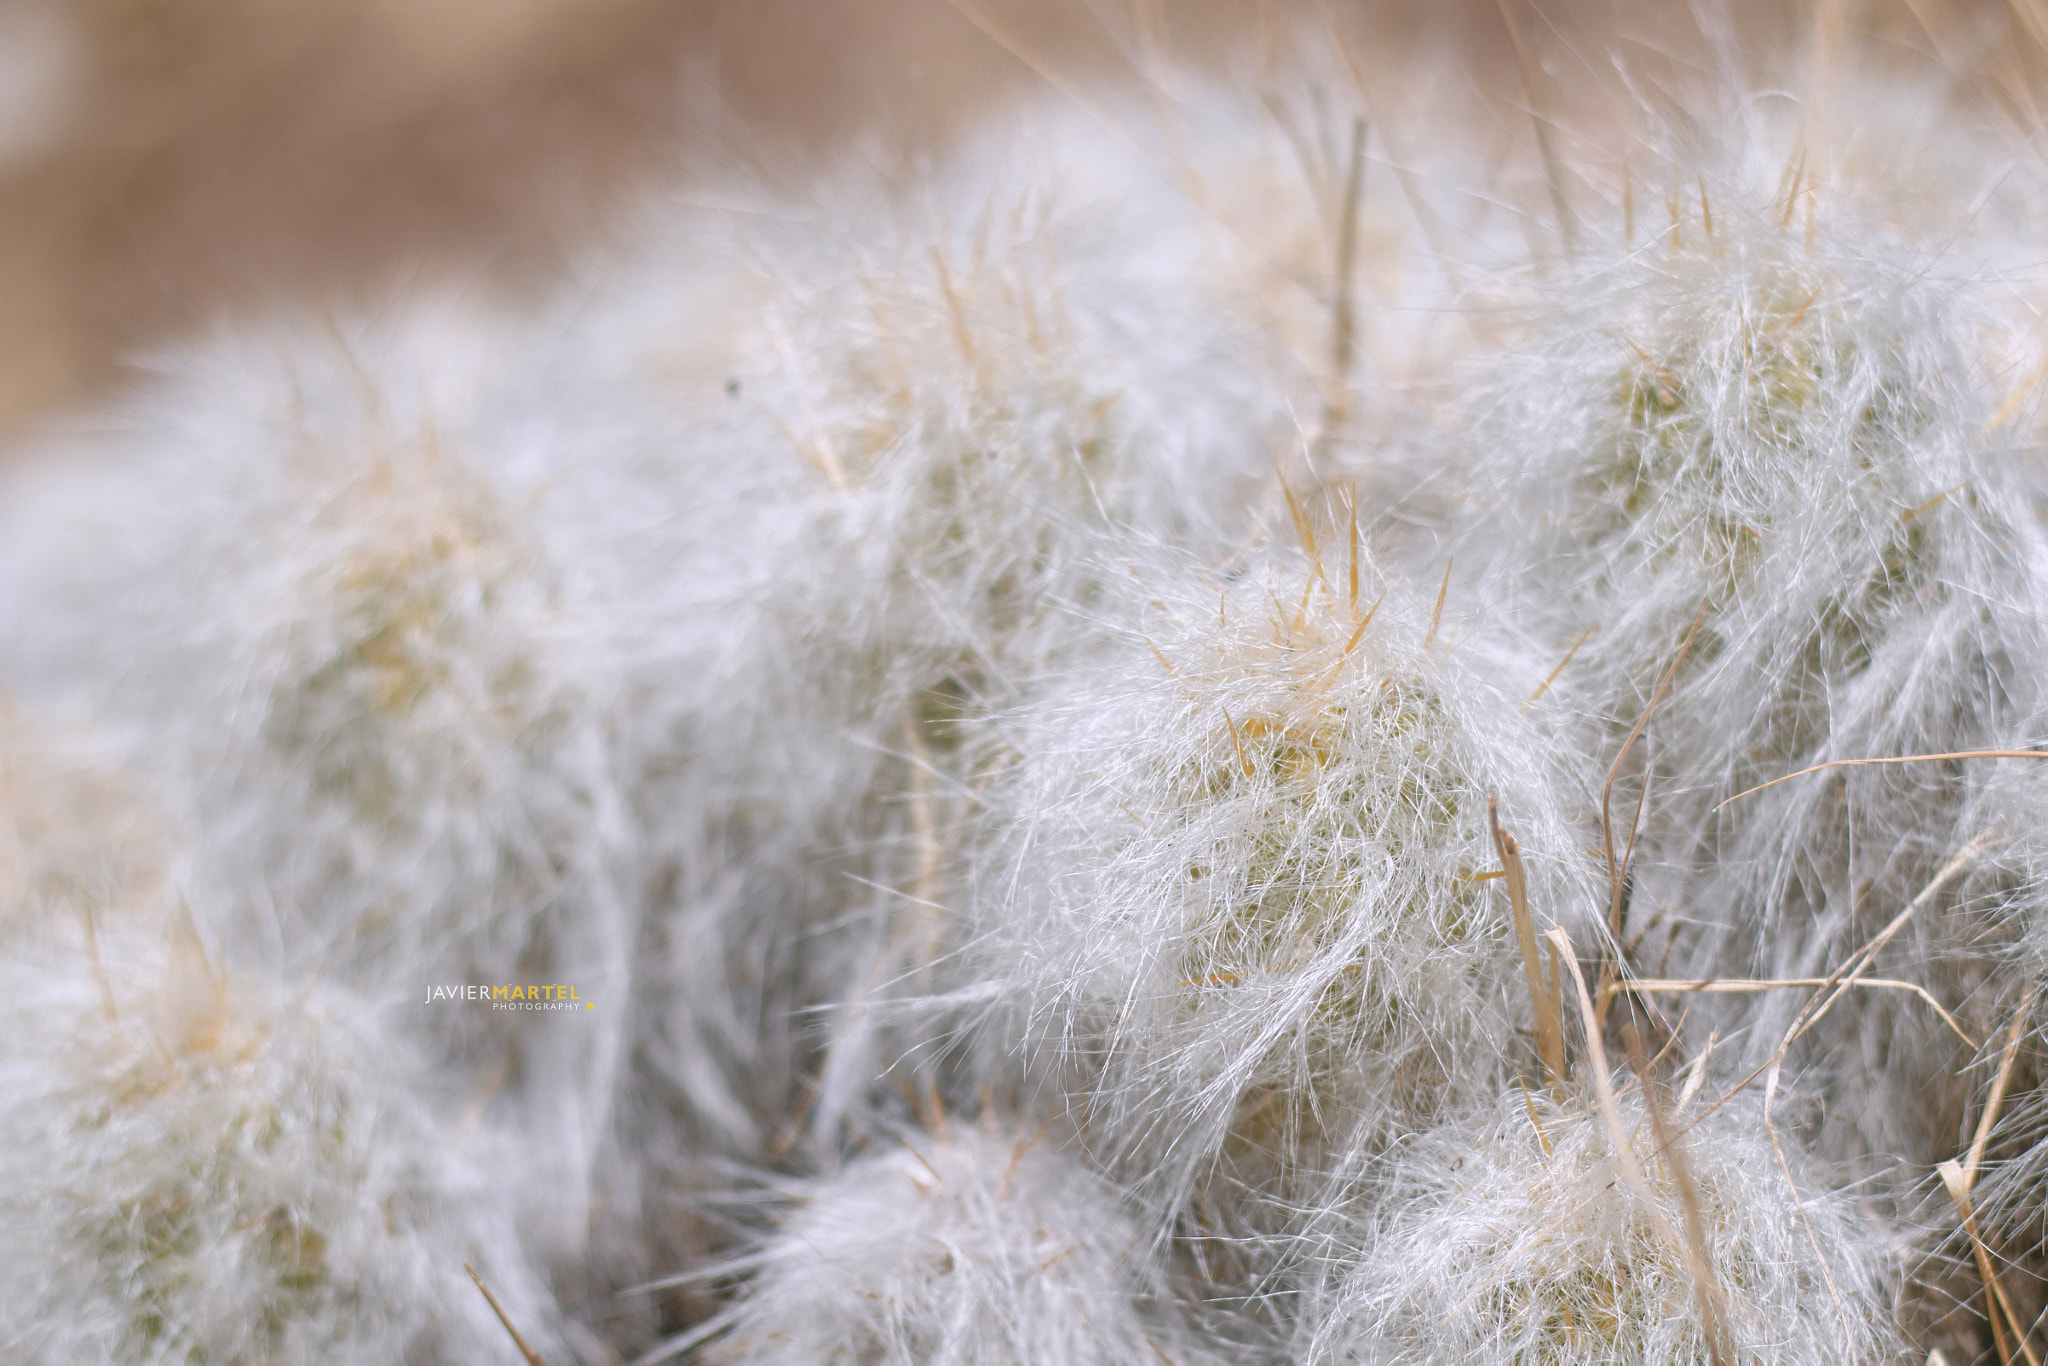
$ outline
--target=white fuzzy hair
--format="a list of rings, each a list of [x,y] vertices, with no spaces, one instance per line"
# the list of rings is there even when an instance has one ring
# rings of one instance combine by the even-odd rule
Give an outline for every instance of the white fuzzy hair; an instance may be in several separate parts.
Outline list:
[[[1539,924],[1563,923],[1597,943],[1583,841],[1562,817],[1558,756],[1432,629],[1430,607],[1380,583],[1366,563],[1355,595],[1348,562],[1325,567],[1283,551],[1238,581],[1151,582],[1162,599],[1145,635],[1019,724],[1027,754],[992,800],[1015,835],[985,887],[975,974],[1000,1001],[995,1034],[1056,1057],[1084,1096],[1092,1142],[1149,1197],[1167,1225],[1190,1207],[1212,1222],[1247,1195],[1284,1190],[1334,1148],[1374,1144],[1496,1088],[1530,1018],[1507,896],[1483,877],[1500,866],[1487,819],[1491,799],[1527,851]]]
[[[205,935],[227,945],[231,967],[291,979],[321,974],[370,999],[451,1083],[492,1099],[500,1118],[532,1130],[531,1152],[556,1165],[550,1180],[518,1184],[530,1224],[567,1255],[582,1256],[622,1053],[636,907],[624,890],[632,853],[598,634],[549,561],[533,523],[542,490],[505,476],[467,436],[490,346],[467,313],[427,305],[355,336],[280,326],[195,351],[132,402],[127,422],[74,439],[25,483],[10,548],[29,566],[7,603],[12,673],[36,698],[98,714],[128,763],[190,833],[179,871]],[[596,1008],[569,1025],[501,1011],[421,1007],[432,985],[570,983]]]
[[[47,1265],[0,1269],[0,1307],[31,1357],[481,1357],[498,1330],[455,1266],[473,1259],[547,1355],[696,1346],[722,1361],[1203,1361],[1227,1354],[1323,1360],[1699,1356],[1695,1277],[1667,1232],[1687,1212],[1633,1097],[1622,1103],[1658,1216],[1616,1174],[1597,1115],[1511,1081],[1532,1074],[1532,1011],[1487,803],[1527,858],[1535,929],[1566,928],[1580,953],[1688,975],[1819,975],[1907,903],[1956,844],[1995,823],[2007,839],[1898,938],[1878,971],[1926,982],[1987,1038],[2048,944],[2037,793],[2011,769],[1858,769],[1716,803],[1803,763],[2043,739],[2048,570],[2033,413],[2011,384],[2044,349],[2019,335],[2031,190],[1919,157],[1905,206],[1857,145],[1798,163],[1758,101],[1729,93],[1729,145],[1560,181],[1556,239],[1510,202],[1536,167],[1467,132],[1407,151],[1309,94],[1274,99],[1279,130],[1208,94],[1163,101],[1160,136],[1042,106],[906,182],[877,187],[865,162],[803,195],[653,202],[577,284],[516,326],[427,301],[375,325],[283,326],[184,351],[109,424],[10,474],[0,518],[0,679],[116,738],[105,773],[0,772],[0,914],[25,1020],[0,1079],[0,1202],[60,1251]],[[1978,1087],[1921,1000],[1861,992],[1791,1054],[1786,1077],[1828,1154],[1884,1169],[1868,1221],[1808,1173],[1788,1104],[1779,1120],[1801,1212],[1744,1096],[1684,1137],[1741,1353],[1794,1361],[1882,1352],[1897,1217]],[[1702,631],[1617,789],[1651,784],[1616,944],[1593,846],[1608,768],[1702,601]],[[476,979],[572,981],[599,1008],[567,1021],[421,1008],[420,987]],[[1801,995],[1699,999],[1679,1043],[1722,1030],[1721,1069],[1768,1054]],[[2004,1212],[2039,1209],[2042,1105],[2010,1119]],[[181,891],[223,962],[133,939]],[[72,846],[41,832],[124,808],[102,776],[164,809]],[[941,1120],[977,1095],[1064,1138]],[[764,1200],[712,1198],[737,1170],[798,1197],[772,1231]],[[1986,225],[1951,242],[1966,202]]]
[[[1753,1092],[1709,1115],[1703,1101],[1664,1114],[1676,1159],[1663,1154],[1638,1092],[1624,1092],[1618,1105],[1643,1185],[1623,1177],[1606,1124],[1585,1095],[1566,1105],[1548,1092],[1515,1088],[1478,1113],[1405,1140],[1364,1177],[1360,1214],[1308,1243],[1297,1359],[1309,1366],[1332,1362],[1414,1363],[1599,1361],[1644,1366],[1711,1359],[1700,1283],[1715,1283],[1725,1362],[1809,1363],[1888,1360],[1895,1344],[1886,1292],[1891,1260],[1850,1200],[1813,1187],[1792,1190],[1775,1162]],[[1699,1243],[1688,1232],[1687,1198],[1695,1202]]]
[[[474,1265],[529,1339],[558,1360],[567,1351],[541,1272],[522,1249],[509,1193],[463,1152],[492,1142],[434,1117],[427,1078],[404,1042],[380,1027],[374,1004],[313,982],[295,987],[215,966],[186,919],[167,938],[121,931],[10,959],[0,971],[10,1045],[0,1064],[0,1218],[21,1248],[0,1262],[0,1339],[10,1359],[27,1362],[387,1363],[400,1360],[481,1360],[510,1349],[502,1328],[461,1267]]]
[[[1164,186],[1134,185],[1129,155],[1068,130],[1027,154],[963,161],[1004,167],[993,176],[945,171],[904,204],[846,191],[841,213],[770,201],[730,214],[685,204],[651,207],[620,280],[564,312],[571,415],[553,418],[574,483],[624,494],[595,518],[625,533],[588,557],[632,565],[619,581],[622,612],[644,644],[627,654],[639,809],[654,854],[636,1042],[656,1086],[697,1119],[689,1142],[757,1162],[785,1152],[803,1130],[822,1153],[872,1120],[879,1079],[930,1035],[890,1004],[937,986],[954,868],[968,859],[969,817],[998,748],[983,718],[1032,696],[1037,678],[1094,648],[1093,617],[1126,613],[1118,544],[1127,536],[1221,544],[1256,456],[1284,420],[1256,353],[1217,319],[1199,273],[1202,234]]]
[[[714,1325],[724,1336],[705,1356],[725,1366],[854,1366],[1002,1366],[1030,1362],[1117,1364],[1217,1360],[1192,1331],[1146,1228],[1112,1187],[1040,1133],[1019,1133],[993,1122],[961,1122],[933,1134],[912,1133],[833,1174],[802,1184],[782,1225],[741,1262],[752,1272],[736,1303]]]
[[[123,771],[110,746],[89,731],[0,701],[0,940],[19,952],[28,945],[71,941],[87,923],[153,924],[165,905],[183,834],[135,775]]]
[[[1627,890],[1625,938],[1646,933],[1651,975],[1800,978],[1825,975],[1907,905],[1974,830],[1963,817],[1986,766],[1867,768],[1801,780],[1720,805],[1761,783],[1828,760],[2028,747],[2041,737],[2038,662],[2048,656],[2048,544],[2033,514],[2039,483],[2007,421],[1997,289],[1974,283],[1979,260],[1947,239],[1901,233],[1843,187],[1809,233],[1797,194],[1762,174],[1763,149],[1738,145],[1734,168],[1676,189],[1672,220],[1630,242],[1613,222],[1560,285],[1542,287],[1533,332],[1478,394],[1479,506],[1461,543],[1487,578],[1489,599],[1573,656],[1545,700],[1596,790],[1699,614],[1699,632],[1615,792],[1616,850],[1630,842],[1629,811],[1647,774],[1650,812]],[[1927,1163],[1944,1154],[1967,1094],[1952,1037],[1938,1017],[1901,996],[1864,993],[1810,1037],[1793,1059],[1828,1102],[1827,1149],[1840,1156]],[[1988,927],[1951,916],[1952,892],[1895,944],[1885,966],[1964,994],[1981,978],[1964,960]],[[1771,1052],[1802,998],[1783,992],[1703,1004],[1693,1012],[1694,1037],[1744,1026],[1753,1064]]]

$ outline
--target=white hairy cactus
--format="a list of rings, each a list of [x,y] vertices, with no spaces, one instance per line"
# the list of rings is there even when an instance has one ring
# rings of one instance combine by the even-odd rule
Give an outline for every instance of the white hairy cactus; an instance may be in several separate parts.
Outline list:
[[[374,1004],[328,986],[292,987],[211,964],[188,919],[170,935],[100,934],[97,945],[9,960],[4,973],[9,1045],[0,1072],[10,1102],[0,1114],[0,1219],[37,1252],[0,1267],[0,1343],[19,1361],[294,1363],[480,1358],[503,1349],[503,1330],[462,1269],[474,1265],[531,1340],[553,1355],[564,1351],[543,1278],[522,1253],[510,1199],[462,1151],[488,1139],[435,1119],[406,1046],[378,1026]]]
[[[1623,1096],[1616,1112],[1636,1169],[1632,1180],[1617,1160],[1612,1130],[1589,1095],[1565,1105],[1547,1093],[1514,1089],[1470,1117],[1414,1136],[1377,1162],[1366,1179],[1365,1212],[1314,1251],[1296,1358],[1304,1362],[1531,1363],[1555,1361],[1805,1363],[1889,1360],[1896,1343],[1887,1326],[1887,1251],[1845,1197],[1787,1184],[1751,1096],[1708,1114],[1706,1100],[1670,1108],[1653,1124],[1637,1092]]]
[[[634,730],[651,767],[640,798],[666,878],[650,963],[645,1052],[701,1115],[705,1142],[753,1160],[793,1141],[802,1125],[826,1148],[870,1120],[876,1081],[925,1034],[890,1003],[935,988],[934,966],[955,943],[944,909],[973,835],[966,821],[997,757],[986,717],[1032,696],[1038,679],[1096,648],[1095,618],[1127,616],[1121,546],[1130,537],[1220,544],[1251,452],[1283,415],[1259,380],[1259,357],[1188,295],[1200,241],[1183,208],[1102,173],[1100,139],[1069,137],[994,175],[936,187],[934,206],[858,205],[835,233],[771,231],[742,238],[702,209],[652,214],[629,284],[577,321],[608,371],[583,377],[615,414],[623,391],[642,426],[638,478],[676,521],[633,539],[656,559],[625,595],[655,628],[635,658]],[[700,330],[705,316],[733,319],[729,344],[709,348]],[[608,428],[592,423],[593,461],[621,463]]]
[[[1393,589],[1382,595],[1372,568],[1279,554],[1240,584],[1184,585],[1144,638],[1021,724],[1030,753],[992,798],[1015,829],[1012,862],[989,877],[976,972],[999,999],[998,1039],[1017,1031],[1067,1058],[1086,1093],[1090,1126],[1105,1154],[1167,1212],[1228,1208],[1231,1187],[1271,1193],[1332,1146],[1377,1142],[1497,1087],[1530,1020],[1508,898],[1485,880],[1500,865],[1487,814],[1495,799],[1525,846],[1542,922],[1587,927],[1593,889],[1559,789],[1556,756],[1435,634],[1429,608]]]
[[[1998,287],[1973,283],[1944,226],[1905,233],[1847,188],[1760,174],[1774,142],[1751,122],[1738,126],[1731,171],[1673,190],[1671,220],[1631,240],[1618,222],[1574,264],[1569,284],[1540,286],[1532,333],[1475,398],[1480,502],[1463,542],[1496,604],[1551,641],[1563,666],[1544,702],[1597,788],[1661,683],[1667,690],[1620,772],[1612,814],[1617,852],[1636,842],[1629,815],[1644,782],[1649,804],[1613,928],[1679,977],[1823,977],[1914,899],[1953,852],[1984,831],[1963,820],[1982,766],[1859,768],[1738,794],[1827,761],[2028,747],[2041,737],[2037,660],[2048,652],[2048,540],[2029,511],[2040,495],[2006,402]],[[1927,1163],[1943,1152],[1971,1091],[1947,1025],[1904,996],[1861,992],[1793,1058],[1828,1095],[1827,1148],[1840,1157]],[[1970,991],[1973,970],[1949,968],[1987,928],[1948,916],[1952,891],[1893,947],[1886,969]],[[1773,1050],[1802,998],[1785,992],[1701,1003],[1693,1037],[1746,1025],[1753,1064]],[[1807,197],[1833,198],[1833,212],[1809,224]]]
[[[910,1134],[826,1177],[803,1183],[779,1229],[739,1262],[751,1275],[734,1306],[709,1326],[723,1335],[705,1356],[728,1366],[795,1366],[796,1362],[898,1366],[941,1361],[977,1366],[1030,1362],[1117,1363],[1215,1360],[1191,1329],[1147,1230],[1108,1184],[1045,1138],[987,1121],[970,1125],[963,1119],[930,1134]]]
[[[104,740],[0,701],[0,941],[13,945],[74,941],[89,925],[154,923],[169,899],[169,885],[180,836],[169,817],[133,774],[122,772]]]
[[[52,454],[78,472],[33,502],[43,520],[73,559],[37,565],[49,595],[9,604],[20,619],[12,654],[36,691],[100,704],[112,735],[133,738],[136,764],[190,808],[199,834],[193,878],[223,891],[239,936],[283,963],[336,971],[509,977],[534,956],[571,901],[585,935],[617,934],[608,866],[619,825],[599,697],[579,674],[554,575],[528,525],[539,490],[499,487],[484,453],[441,431],[437,406],[461,407],[469,379],[454,352],[466,339],[421,309],[411,337],[364,336],[353,343],[277,329],[242,346],[202,350],[135,404],[131,420],[105,440]],[[127,627],[117,644],[53,614],[59,604]],[[87,559],[77,541],[107,540],[110,552]]]
[[[2048,555],[2030,266],[2040,181],[1974,124],[1946,163],[1912,140],[1949,108],[1918,88],[1852,132],[1717,68],[1687,74],[1632,147],[1561,166],[1563,111],[1522,152],[1453,117],[1428,144],[1380,114],[1334,58],[1271,99],[1161,79],[1152,104],[1036,105],[886,186],[858,159],[800,192],[650,198],[580,278],[519,320],[423,299],[373,325],[277,326],[181,351],[109,421],[46,440],[0,498],[0,686],[27,708],[0,730],[0,1221],[48,1253],[0,1263],[0,1345],[28,1361],[470,1360],[510,1349],[465,1260],[549,1363],[684,1356],[735,1366],[1182,1362],[1817,1362],[1972,1349],[1912,1280],[1961,1241],[1924,1174],[1964,1152],[2003,1039],[2048,958],[2048,768],[1982,757],[1847,767],[1750,790],[1812,765],[2048,742]],[[1976,1199],[2001,1254],[2038,1267],[2048,1105],[2016,1064]],[[1569,1078],[1633,1026],[1667,1046],[1614,1096]],[[577,1010],[541,1015],[423,993],[532,982],[573,985]],[[1468,88],[1419,63],[1380,98],[1448,112]],[[1890,937],[1813,1028],[1814,989],[1883,925]],[[1582,972],[1587,1039],[1557,1019]]]
[[[199,350],[138,399],[126,424],[67,450],[26,504],[18,545],[46,537],[61,549],[35,565],[46,594],[13,599],[16,667],[39,698],[96,710],[128,761],[191,833],[180,867],[203,931],[239,970],[334,980],[374,1001],[408,1003],[394,1029],[461,1087],[491,1098],[499,1118],[532,1131],[532,1150],[551,1178],[521,1185],[526,1217],[557,1247],[582,1256],[621,1055],[635,912],[624,890],[632,855],[596,625],[575,613],[532,525],[542,491],[504,477],[462,434],[478,381],[463,356],[489,354],[469,323],[422,308],[387,331],[343,339],[278,328],[256,341]],[[487,1008],[422,1005],[433,986],[569,983],[595,1008],[569,1026]],[[114,549],[88,557],[78,546],[103,541]],[[80,620],[121,628],[103,639]]]

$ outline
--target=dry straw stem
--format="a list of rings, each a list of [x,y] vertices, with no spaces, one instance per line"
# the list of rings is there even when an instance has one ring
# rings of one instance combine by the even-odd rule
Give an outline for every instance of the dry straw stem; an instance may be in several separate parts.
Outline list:
[[[1762,1112],[1762,1116],[1771,1149],[1786,1183],[1787,1189],[1805,1234],[1823,1273],[1833,1302],[1844,1323],[1845,1331],[1850,1327],[1848,1312],[1801,1199],[1772,1117],[1775,1094],[1780,1077],[1780,1061],[1773,1061],[1768,1070]]]
[[[1659,993],[1748,994],[1783,988],[1829,986],[1831,981],[1824,978],[1744,979],[1635,979],[1621,982],[1617,989],[1638,994]],[[1853,984],[1862,988],[1906,991],[1918,996],[1930,1006],[1963,1043],[1974,1050],[1979,1046],[1960,1026],[1953,1017],[1927,989],[1915,983],[1892,979],[1863,978]]]
[[[1710,600],[1703,599],[1679,647],[1609,769],[1602,791],[1601,812],[1603,848],[1610,884],[1609,930],[1618,943],[1622,933],[1621,919],[1625,881],[1647,788],[1647,777],[1639,790],[1635,809],[1632,814],[1629,841],[1618,865],[1615,857],[1611,805],[1612,789],[1628,757],[1646,729],[1655,710],[1668,694],[1678,671],[1687,657],[1707,614]],[[1608,980],[1602,980],[1603,998],[1607,995]],[[1603,967],[1603,978],[1611,970]]]
[[[1596,628],[1589,626],[1580,635],[1569,648],[1561,660],[1521,707],[1518,712],[1525,713],[1540,700],[1563,672],[1580,649],[1593,634]]]
[[[1423,649],[1428,649],[1433,643],[1439,631],[1443,609],[1448,592],[1454,560],[1447,557],[1443,580],[1433,608],[1429,630],[1423,642]]]
[[[2030,984],[2011,1022],[2000,1065],[1963,1165],[1950,1160],[1938,1164],[1937,1170],[1953,1202],[1972,1245],[1975,1259],[1987,1292],[1986,1319],[1991,1323],[2000,1359],[2011,1360],[2004,1324],[1999,1321],[2001,1311],[2030,1366],[2040,1366],[2040,1360],[2028,1341],[2029,1329],[2021,1323],[1996,1273],[1988,1247],[1982,1239],[1974,1214],[1971,1192],[2015,1065],[2022,1029],[2033,1005],[2037,987]]]
[[[1696,1185],[1675,1134],[1669,1132],[1657,1094],[1652,1070],[1656,1060],[1647,1057],[1635,1024],[1624,1026],[1623,1033],[1638,1080],[1645,1110],[1651,1122],[1659,1153],[1669,1169],[1685,1221],[1685,1233],[1695,1262],[1711,1272],[1709,1243]],[[1708,1341],[1710,1354],[1717,1355],[1713,1317],[1708,1317]],[[1703,1312],[1708,1308],[1703,1297]]]
[[[1552,1087],[1561,1086],[1566,1078],[1560,1001],[1545,988],[1538,945],[1528,904],[1526,875],[1515,839],[1499,825],[1497,799],[1488,798],[1489,829],[1503,866],[1535,1020],[1539,1056]]]
[[[2031,1366],[2039,1366],[2039,1360],[2027,1340],[2026,1335],[1997,1275],[1988,1249],[1982,1238],[1974,1215],[1969,1178],[1961,1167],[1951,1160],[1938,1164],[1937,1170],[1949,1195],[1956,1206],[1963,1226],[1971,1242],[1976,1263],[1987,1292],[1985,1316],[1992,1328],[1998,1357],[2002,1361],[2010,1361],[2012,1353],[2008,1340],[2006,1324],[2010,1323],[2013,1332],[2020,1334],[2019,1346]]]
[[[1782,1062],[1792,1043],[1813,1027],[1846,992],[1860,983],[1876,957],[1915,913],[1927,904],[1957,875],[1980,854],[2004,837],[1993,829],[1976,836],[1953,855],[1905,909],[1874,936],[1843,968],[1836,971],[1803,1009],[1773,1055],[1772,1067]]]
[[[2013,758],[2048,759],[2048,751],[2028,750],[1970,750],[1907,756],[1847,759],[1825,762],[1768,781],[1727,798],[1714,808],[1716,812],[1737,800],[1782,783],[1823,770],[1855,766],[1898,764],[1980,758]]]
[[[1847,991],[1870,980],[1864,976],[1876,956],[1918,911],[1927,904],[1974,859],[2004,838],[2000,831],[1988,830],[1973,838],[1951,857],[1906,908],[1822,982],[1787,1031],[1770,1058],[1739,1081],[1699,1117],[1701,1121],[1766,1073],[1772,1077],[1766,1087],[1773,1090],[1777,1071],[1793,1043],[1815,1026]]]
[[[543,1359],[527,1343],[511,1321],[493,1293],[466,1261],[462,1267],[478,1288],[529,1366],[544,1366]]]
[[[1953,855],[1906,908],[1825,981],[1796,1018],[1768,1060],[1742,1080],[1693,1122],[1699,1123],[1760,1076],[1766,1077],[1763,1117],[1770,1144],[1839,1313],[1847,1326],[1848,1312],[1805,1211],[1771,1116],[1782,1064],[1792,1044],[1820,1021],[1848,990],[1860,984],[1876,956],[1917,911],[1933,900],[1940,890],[1981,853],[2004,837],[1993,829],[1976,836]],[[1988,1269],[1988,1259],[1979,1264]]]
[[[1835,1304],[1847,1325],[1848,1313],[1802,1203],[1770,1114],[1783,1061],[1792,1044],[1821,1020],[1845,992],[1868,981],[1863,975],[1875,958],[1904,925],[1977,856],[2003,837],[1994,829],[1974,837],[1951,857],[1910,904],[1822,983],[1768,1059],[1687,1125],[1685,1132],[1699,1124],[1761,1076],[1766,1078],[1764,1120],[1769,1140]],[[1589,1045],[1596,1067],[1603,1062],[1587,1000]],[[1988,1257],[1980,1254],[1980,1269],[1996,1292],[1996,1279],[1990,1275]],[[1944,1164],[1943,1179],[1948,1183],[1951,1164]],[[1576,980],[1578,975],[1575,961],[1571,965]]]
[[[1718,1366],[1727,1360],[1728,1331],[1722,1311],[1726,1296],[1698,1248],[1670,1226],[1638,1166],[1613,1090],[1601,1034],[1601,1023],[1568,938],[1560,928],[1552,926],[1547,935],[1575,984],[1585,1035],[1585,1043],[1601,1115],[1614,1148],[1616,1162],[1626,1183],[1641,1201],[1643,1211],[1659,1235],[1677,1251],[1696,1281],[1710,1358]],[[1660,1150],[1669,1162],[1669,1149],[1660,1142]]]
[[[1608,872],[1610,895],[1608,923],[1610,936],[1618,947],[1623,941],[1624,900],[1628,869],[1633,855],[1649,784],[1649,772],[1643,773],[1630,819],[1630,835],[1618,864],[1615,855],[1611,803],[1612,789],[1627,759],[1645,731],[1656,709],[1669,693],[1707,615],[1711,599],[1703,598],[1678,648],[1611,765],[1602,787],[1601,804],[1602,851]],[[1613,1000],[1620,971],[1618,948],[1602,962],[1599,990],[1599,1015],[1603,1023]]]

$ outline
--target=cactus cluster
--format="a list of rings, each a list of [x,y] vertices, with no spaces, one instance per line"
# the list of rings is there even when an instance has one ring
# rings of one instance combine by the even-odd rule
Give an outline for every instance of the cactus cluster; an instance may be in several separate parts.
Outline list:
[[[439,297],[355,324],[275,322],[176,351],[124,404],[19,453],[0,501],[0,1012],[0,1218],[27,1254],[0,1259],[0,1345],[18,1362],[477,1361],[524,1349],[549,1362],[891,1363],[1878,1362],[2024,1340],[2036,1308],[2048,1137],[2033,989],[2048,958],[2048,496],[2029,255],[2045,181],[1975,133],[1968,107],[1845,65],[1832,79],[1932,113],[1875,159],[1835,122],[1738,81],[1561,172],[1549,151],[1503,165],[1476,127],[1404,158],[1363,117],[1189,86],[1181,109],[1028,107],[903,186],[845,166],[799,197],[648,198],[621,246],[521,314]],[[1548,175],[1540,213],[1501,187]]]

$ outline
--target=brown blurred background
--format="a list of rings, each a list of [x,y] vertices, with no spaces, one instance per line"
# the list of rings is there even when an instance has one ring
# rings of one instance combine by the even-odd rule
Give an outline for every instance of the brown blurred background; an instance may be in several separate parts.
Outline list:
[[[288,295],[370,300],[406,277],[455,270],[489,287],[519,288],[540,281],[632,185],[651,177],[699,174],[737,157],[794,177],[852,135],[904,149],[941,140],[969,110],[1021,88],[1031,75],[942,0],[0,0],[0,434],[111,379],[123,354],[217,313]],[[1078,3],[997,5],[1017,33],[1070,56],[1086,15]]]
[[[403,280],[451,270],[485,288],[522,289],[541,283],[635,183],[715,172],[736,160],[774,176],[799,177],[856,137],[865,155],[910,155],[941,143],[978,110],[1059,81],[1126,81],[1142,56],[1214,65],[1299,37],[1354,45],[1378,58],[1447,46],[1479,90],[1518,104],[1523,89],[1496,0],[664,0],[0,0],[0,437],[115,378],[122,356],[219,313],[289,296],[370,302]],[[1573,50],[1599,46],[1628,24],[1682,50],[1694,23],[1682,0],[1513,0],[1527,48],[1563,87],[1573,82]],[[1981,55],[2014,26],[2005,7],[1938,0],[1836,1],[1847,22],[1931,50],[1930,29]],[[1796,7],[1745,0],[1745,23],[1763,46],[1796,41],[1808,20]]]
[[[736,159],[774,176],[799,177],[856,137],[865,155],[912,155],[940,144],[977,111],[1049,82],[1121,81],[1154,59],[1216,65],[1292,41],[1344,43],[1378,66],[1432,52],[1453,57],[1477,96],[1521,107],[1526,93],[1503,17],[1511,13],[1552,106],[1571,100],[1594,53],[1624,45],[1683,64],[1702,41],[1696,7],[1679,0],[1059,0],[0,0],[0,436],[110,381],[123,355],[216,313],[286,296],[370,301],[406,277],[455,270],[483,287],[517,289],[541,283],[635,183],[714,172]],[[1698,5],[1711,26],[1724,11],[1753,51],[1787,51],[1819,24],[1835,41],[1943,65],[2034,126],[2048,16],[2045,0],[1731,0]]]

